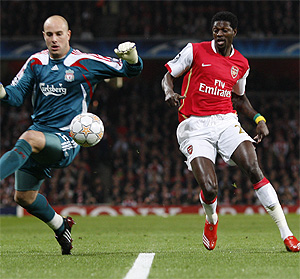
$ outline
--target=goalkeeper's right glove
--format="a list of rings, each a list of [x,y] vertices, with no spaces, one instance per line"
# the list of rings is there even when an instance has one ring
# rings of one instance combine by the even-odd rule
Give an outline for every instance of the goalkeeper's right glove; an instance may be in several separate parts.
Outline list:
[[[6,96],[6,92],[4,87],[2,83],[0,81],[0,99],[2,99]]]
[[[114,51],[118,56],[120,58],[127,61],[130,64],[136,64],[138,61],[138,56],[135,43],[131,42],[126,42],[119,44],[119,45],[117,49],[114,49]]]

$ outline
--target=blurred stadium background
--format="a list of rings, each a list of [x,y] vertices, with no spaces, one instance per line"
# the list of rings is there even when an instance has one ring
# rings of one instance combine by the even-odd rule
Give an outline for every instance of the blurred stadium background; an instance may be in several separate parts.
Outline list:
[[[299,1],[86,1],[5,1],[1,0],[1,82],[7,86],[30,55],[45,48],[41,32],[44,20],[50,15],[60,14],[68,20],[72,31],[71,46],[85,52],[91,52],[115,57],[113,50],[122,41],[135,41],[140,55],[144,61],[144,72],[137,78],[112,80],[99,84],[89,110],[102,118],[106,129],[104,139],[94,148],[83,148],[73,164],[65,169],[53,170],[51,179],[46,180],[42,186],[41,191],[52,205],[87,205],[108,204],[114,206],[199,205],[198,195],[200,190],[191,172],[186,169],[184,158],[178,149],[175,132],[178,123],[176,110],[169,108],[165,102],[160,82],[166,70],[163,65],[171,59],[189,42],[211,40],[210,19],[219,10],[230,10],[239,17],[238,35],[233,45],[249,60],[251,69],[247,84],[247,94],[253,105],[267,119],[270,134],[257,148],[259,159],[264,172],[274,185],[284,206],[299,206]],[[219,183],[219,204],[224,206],[231,205],[258,205],[257,200],[250,182],[236,167],[228,167],[219,157],[216,166]],[[1,155],[11,149],[19,136],[30,124],[31,105],[29,97],[21,108],[14,108],[1,104]],[[2,213],[8,212],[16,206],[13,200],[14,175],[1,182],[0,197]],[[255,136],[255,123],[241,117],[243,127],[251,136]]]

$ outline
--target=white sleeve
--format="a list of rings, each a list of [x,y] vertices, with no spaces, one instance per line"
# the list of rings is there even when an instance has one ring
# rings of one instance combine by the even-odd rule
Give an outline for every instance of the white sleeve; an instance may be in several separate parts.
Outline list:
[[[193,47],[191,43],[188,43],[177,55],[174,59],[166,63],[166,66],[168,70],[173,77],[179,77],[191,67],[193,60]]]
[[[232,91],[236,94],[240,96],[244,95],[245,91],[246,83],[246,78],[247,78],[249,74],[250,68],[248,68],[248,69],[242,78],[238,80],[236,84],[233,87]]]

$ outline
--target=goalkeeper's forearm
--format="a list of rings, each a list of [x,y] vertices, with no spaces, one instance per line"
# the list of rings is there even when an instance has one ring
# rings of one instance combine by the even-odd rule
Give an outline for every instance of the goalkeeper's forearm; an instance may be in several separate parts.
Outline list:
[[[6,91],[2,83],[0,83],[0,99],[3,99],[6,95]]]

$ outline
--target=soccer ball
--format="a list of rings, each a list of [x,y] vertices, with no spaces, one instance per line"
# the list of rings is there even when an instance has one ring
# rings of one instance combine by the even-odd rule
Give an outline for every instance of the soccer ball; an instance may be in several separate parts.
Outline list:
[[[97,144],[102,139],[104,132],[104,126],[102,121],[97,115],[90,113],[82,113],[73,118],[70,125],[70,135],[74,140],[75,142],[81,146],[86,147],[91,147]]]

